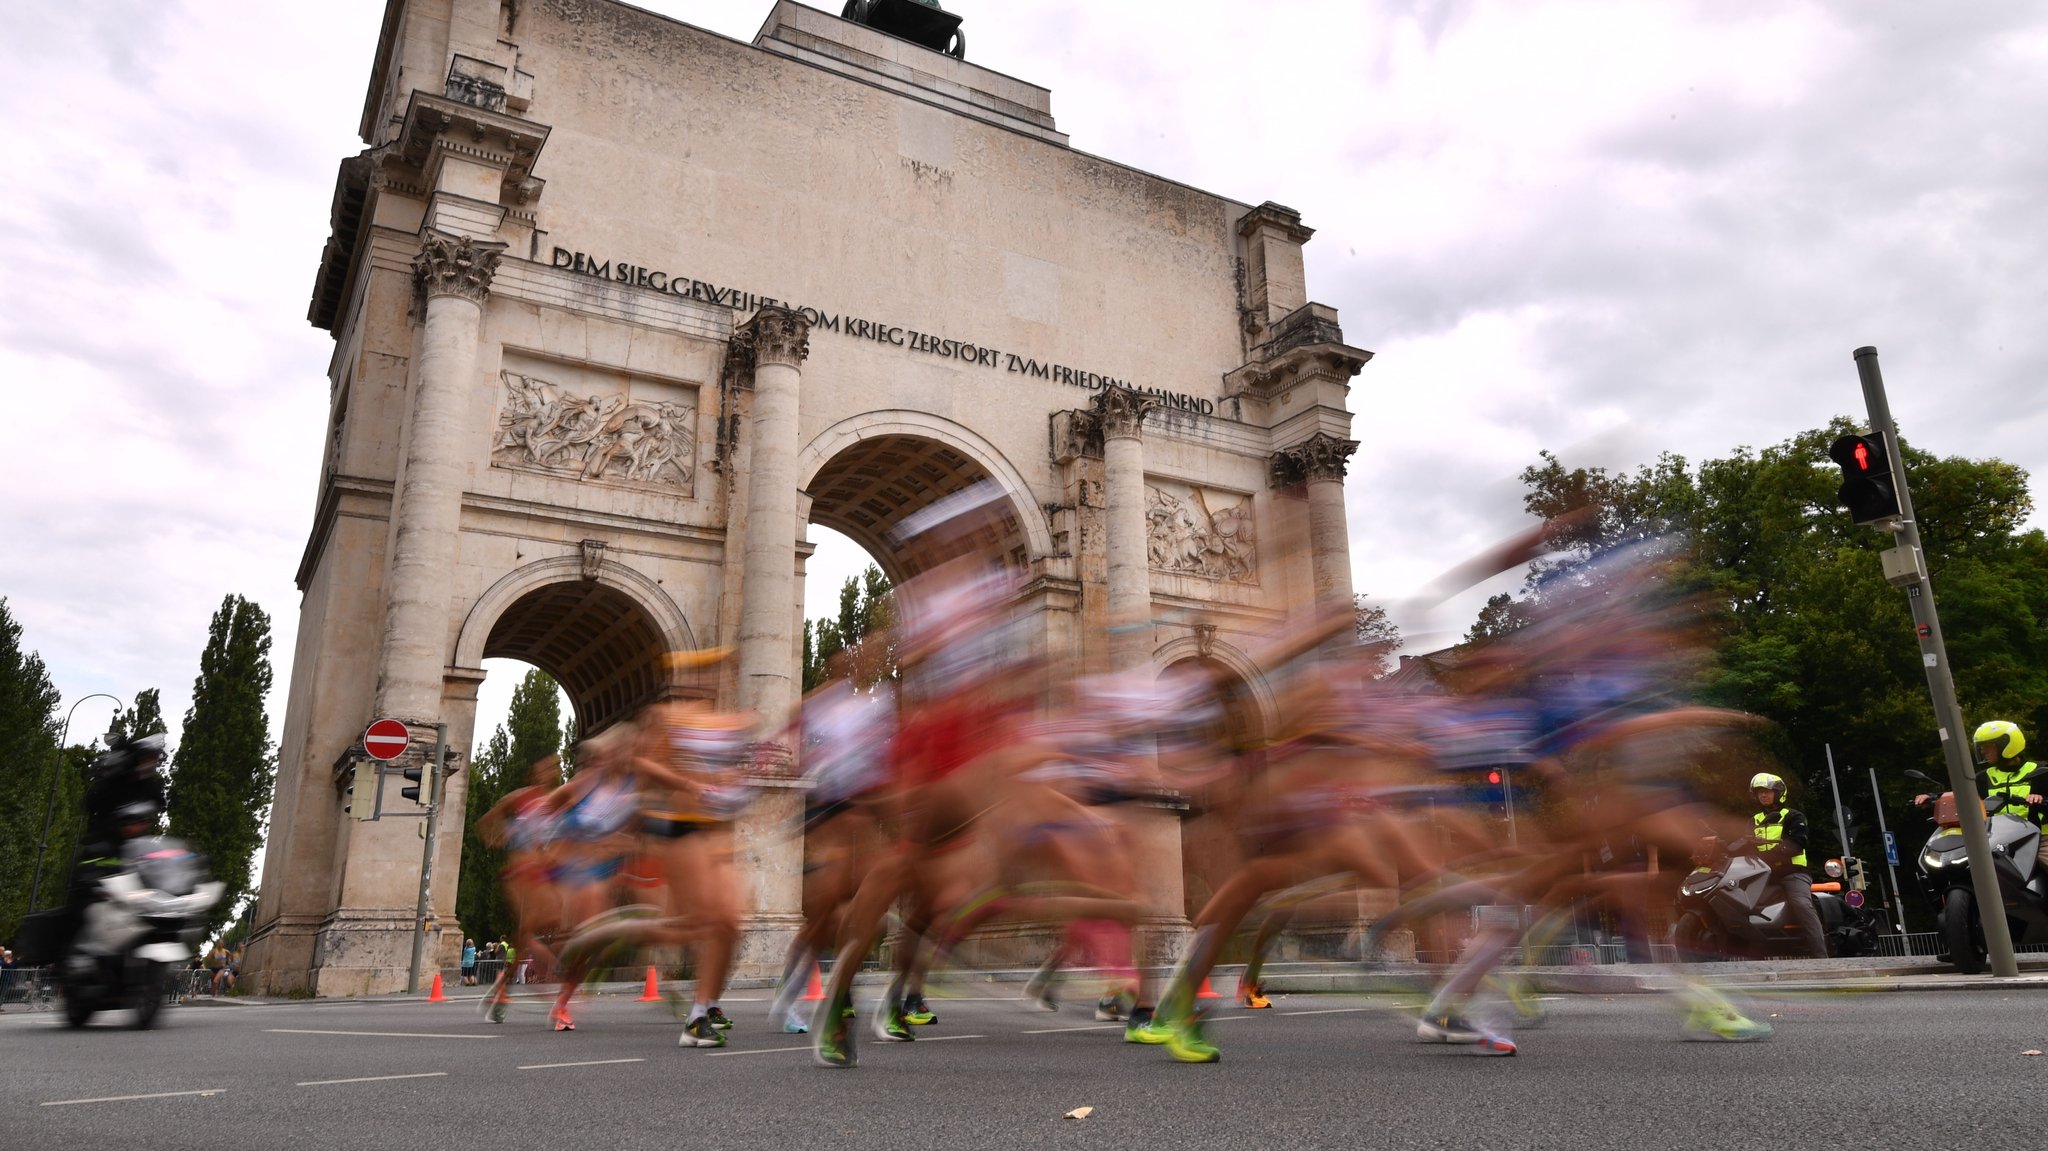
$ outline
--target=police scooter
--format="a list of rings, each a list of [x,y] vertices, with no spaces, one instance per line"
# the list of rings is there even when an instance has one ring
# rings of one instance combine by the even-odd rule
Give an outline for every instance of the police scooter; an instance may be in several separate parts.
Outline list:
[[[1699,962],[1730,958],[1759,958],[1800,955],[1804,951],[1798,928],[1789,913],[1784,888],[1773,880],[1771,866],[1759,856],[1753,837],[1740,837],[1723,847],[1711,837],[1696,858],[1697,866],[1681,883],[1672,940],[1681,962]],[[1814,900],[1830,957],[1865,955],[1875,947],[1877,930],[1868,913],[1843,901],[1837,880],[1813,885]],[[1839,861],[1832,861],[1831,876],[1841,871]]]
[[[1924,889],[1939,909],[1938,918],[1944,956],[1962,973],[1975,974],[1984,970],[1987,955],[1965,841],[1954,793],[1943,789],[1933,801],[1935,830],[1919,855],[1919,872]],[[1993,865],[2012,940],[2015,946],[2048,943],[2048,878],[2036,857],[2041,831],[2031,820],[2006,812],[2003,796],[1986,800],[1987,826]],[[1943,786],[1925,773],[1909,769],[1905,774],[1937,788]]]
[[[122,845],[120,866],[99,879],[97,899],[84,909],[81,925],[56,970],[67,1024],[82,1027],[97,1011],[132,1007],[137,1029],[151,1028],[167,995],[171,973],[194,957],[204,929],[206,913],[221,899],[226,887],[208,876],[202,858],[178,839],[145,836]]]

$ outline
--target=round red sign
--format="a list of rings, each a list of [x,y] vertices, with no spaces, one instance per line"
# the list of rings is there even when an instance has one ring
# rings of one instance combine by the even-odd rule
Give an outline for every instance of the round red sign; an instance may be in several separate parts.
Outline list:
[[[376,759],[389,761],[396,758],[404,753],[409,744],[409,731],[403,723],[394,719],[380,719],[370,725],[363,736],[363,745],[366,752]]]

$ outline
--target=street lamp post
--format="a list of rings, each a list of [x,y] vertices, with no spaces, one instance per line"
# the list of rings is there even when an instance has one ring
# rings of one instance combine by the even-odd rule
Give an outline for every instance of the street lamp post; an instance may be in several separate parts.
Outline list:
[[[67,713],[54,758],[45,816],[30,899],[27,906],[32,913],[37,907],[50,828],[53,816],[58,782],[61,777],[62,756],[68,741],[68,731],[77,706],[93,698],[107,698],[119,705],[124,701],[107,693],[92,693],[75,701]]]

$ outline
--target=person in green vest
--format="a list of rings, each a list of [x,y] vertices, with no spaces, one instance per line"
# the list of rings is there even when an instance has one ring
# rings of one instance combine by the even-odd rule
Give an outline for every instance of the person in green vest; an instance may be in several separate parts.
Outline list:
[[[1972,735],[1978,758],[1985,766],[1987,806],[1992,799],[2003,798],[2006,805],[1998,812],[2041,825],[2048,814],[2048,806],[2044,806],[2043,786],[2048,784],[2036,762],[2024,758],[2026,740],[2020,728],[2010,721],[1994,720],[1980,725]],[[2042,835],[2036,856],[2043,866],[2048,866],[2048,835]]]
[[[1771,866],[1774,877],[1784,890],[1788,915],[1797,929],[1806,957],[1827,958],[1824,936],[1812,895],[1812,876],[1807,870],[1806,844],[1809,829],[1804,813],[1783,804],[1788,788],[1783,778],[1771,773],[1758,773],[1750,779],[1750,789],[1760,809],[1753,816],[1753,835],[1759,857]]]

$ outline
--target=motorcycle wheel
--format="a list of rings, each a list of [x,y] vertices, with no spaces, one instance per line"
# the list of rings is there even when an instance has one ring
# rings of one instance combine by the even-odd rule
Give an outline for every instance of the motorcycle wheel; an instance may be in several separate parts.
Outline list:
[[[134,1027],[139,1030],[147,1030],[155,1026],[161,1008],[167,996],[166,971],[164,964],[151,962],[144,965],[138,973],[131,991],[130,1005],[135,1012]]]
[[[1680,962],[1708,962],[1717,960],[1721,957],[1713,945],[1713,936],[1702,916],[1695,912],[1688,911],[1681,916],[1673,930],[1673,943]]]
[[[1947,892],[1939,917],[1943,939],[1947,947],[1951,961],[1958,971],[1965,974],[1979,974],[1984,968],[1984,954],[1977,939],[1973,921],[1974,895],[1968,888],[1954,888]]]
[[[96,1006],[92,1001],[67,982],[61,989],[63,1015],[67,1026],[71,1028],[82,1028],[96,1012]]]

